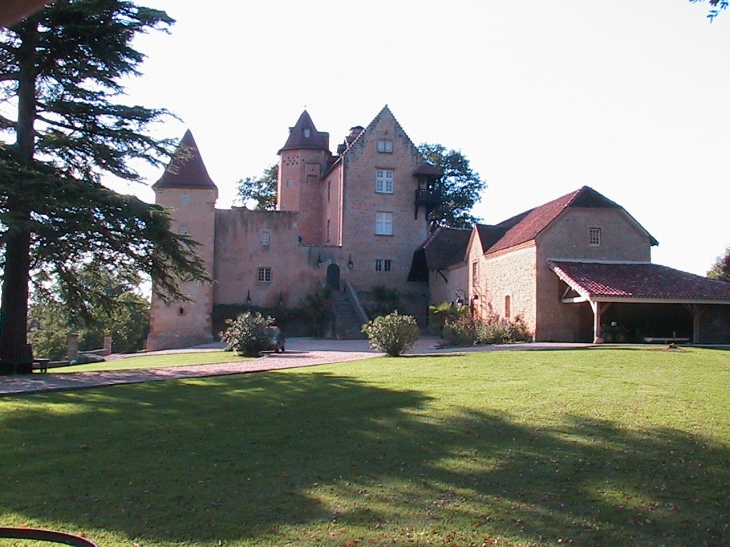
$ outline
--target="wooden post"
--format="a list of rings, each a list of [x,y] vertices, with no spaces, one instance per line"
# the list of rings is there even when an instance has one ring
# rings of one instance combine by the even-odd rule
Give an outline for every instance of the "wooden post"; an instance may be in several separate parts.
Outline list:
[[[701,306],[697,304],[692,304],[691,309],[693,316],[693,344],[701,344],[700,337],[701,317],[706,308]]]
[[[593,344],[599,344],[604,342],[600,335],[601,333],[601,316],[603,311],[601,308],[601,303],[599,302],[589,301],[594,315],[594,324],[593,328],[594,332],[594,339]]]

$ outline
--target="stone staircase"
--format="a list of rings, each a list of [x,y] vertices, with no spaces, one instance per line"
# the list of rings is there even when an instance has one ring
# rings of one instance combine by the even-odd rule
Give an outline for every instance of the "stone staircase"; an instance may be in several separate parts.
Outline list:
[[[362,339],[366,338],[365,334],[361,332],[362,321],[360,320],[353,304],[346,292],[335,291],[333,295],[334,299],[333,307],[334,315],[334,330],[335,338],[340,339]]]

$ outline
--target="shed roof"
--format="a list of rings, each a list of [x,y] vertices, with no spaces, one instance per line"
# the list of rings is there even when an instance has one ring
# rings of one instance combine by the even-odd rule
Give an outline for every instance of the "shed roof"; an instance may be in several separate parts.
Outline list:
[[[730,303],[730,283],[711,279],[656,264],[646,263],[625,263],[581,262],[550,260],[547,264],[557,275],[583,297],[596,301],[636,301],[679,302]]]

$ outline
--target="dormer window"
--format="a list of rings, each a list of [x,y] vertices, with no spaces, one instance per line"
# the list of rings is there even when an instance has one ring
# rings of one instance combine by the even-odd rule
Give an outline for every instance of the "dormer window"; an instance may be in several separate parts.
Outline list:
[[[311,133],[310,129],[305,129],[304,132],[304,136],[305,138],[309,138]]]

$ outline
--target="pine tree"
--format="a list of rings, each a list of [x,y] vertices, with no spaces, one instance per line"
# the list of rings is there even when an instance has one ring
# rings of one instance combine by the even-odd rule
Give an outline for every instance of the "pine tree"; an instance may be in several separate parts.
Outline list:
[[[140,271],[152,277],[155,291],[167,299],[185,298],[177,288],[176,279],[207,280],[203,264],[194,252],[195,242],[170,231],[170,218],[162,208],[114,192],[101,185],[101,175],[108,174],[131,181],[141,181],[140,175],[130,166],[130,160],[139,159],[158,165],[171,154],[174,142],[152,138],[146,131],[148,126],[171,115],[165,110],[123,104],[121,78],[136,75],[145,56],[131,46],[135,36],[153,29],[166,30],[174,21],[163,11],[142,7],[126,0],[59,0],[7,29],[0,30],[0,100],[15,107],[0,110],[0,141],[0,251],[4,260],[0,325],[0,372],[31,372],[32,351],[27,342],[28,295],[31,271],[41,269],[56,279],[68,296],[69,305],[83,306],[83,285],[77,276],[79,264],[90,261],[113,267],[119,277],[133,278]]]

